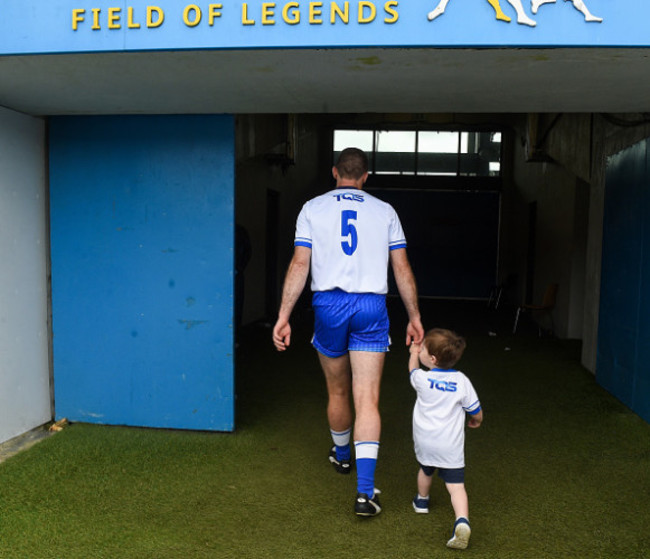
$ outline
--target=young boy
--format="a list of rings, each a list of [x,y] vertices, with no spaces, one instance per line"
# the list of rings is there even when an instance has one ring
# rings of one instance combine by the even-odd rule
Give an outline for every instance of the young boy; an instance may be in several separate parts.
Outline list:
[[[452,368],[460,359],[466,346],[465,340],[454,332],[443,329],[435,329],[428,331],[421,344],[412,343],[410,347],[409,369],[411,383],[418,394],[413,413],[413,434],[416,456],[420,466],[417,480],[418,494],[412,502],[416,513],[428,513],[429,495],[433,473],[438,469],[438,476],[445,482],[456,517],[452,537],[447,543],[449,548],[463,549],[467,547],[471,533],[468,510],[468,499],[464,484],[464,428],[465,414],[469,415],[468,427],[479,428],[484,417],[478,397],[469,379],[462,373]],[[420,363],[428,369],[420,369]]]

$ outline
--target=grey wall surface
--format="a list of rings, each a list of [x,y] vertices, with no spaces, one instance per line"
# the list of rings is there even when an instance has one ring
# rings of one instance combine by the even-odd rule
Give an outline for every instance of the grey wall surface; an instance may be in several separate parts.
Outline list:
[[[535,281],[536,298],[540,297],[545,278],[550,279],[550,274],[557,276],[560,287],[556,315],[558,335],[582,340],[582,365],[595,374],[597,359],[602,257],[605,172],[608,156],[617,153],[650,135],[650,124],[640,114],[544,114],[539,125],[539,148],[548,158],[548,162],[526,163],[524,154],[525,127],[519,126],[515,146],[514,167],[515,195],[509,213],[512,223],[510,259],[523,270],[524,246],[514,246],[525,237],[525,203],[537,199],[541,214],[538,235],[538,260]]]
[[[0,108],[0,254],[2,258],[0,269],[0,443],[8,440],[50,420],[52,416],[51,404],[48,339],[48,286],[47,282],[48,240],[46,212],[44,121]]]
[[[289,120],[286,115],[238,115],[236,122],[236,219],[248,232],[252,245],[252,256],[245,272],[245,290],[243,314],[243,325],[263,319],[275,322],[281,289],[287,267],[292,255],[296,219],[303,203],[313,196],[325,192],[333,183],[331,172],[331,133],[327,127],[327,119],[317,115],[296,115]],[[272,209],[273,200],[277,205],[277,213]],[[303,296],[308,296],[310,290],[306,289]]]
[[[575,293],[582,293],[584,286],[584,262],[586,247],[586,225],[584,217],[588,210],[588,195],[584,195],[585,187],[573,166],[564,163],[564,158],[573,163],[580,160],[580,153],[569,152],[564,148],[549,161],[530,161],[525,147],[521,141],[515,141],[513,168],[513,190],[506,219],[511,223],[509,236],[504,241],[503,252],[517,278],[516,303],[524,302],[541,303],[547,285],[556,282],[559,286],[556,308],[553,312],[555,333],[558,337],[580,339],[583,332],[583,308],[581,302],[575,306]],[[528,246],[529,206],[532,202],[536,204],[535,242],[533,246]],[[570,126],[567,130],[554,129],[561,139],[573,138],[574,131]],[[529,277],[531,272],[525,265],[530,254],[533,262],[533,277]],[[514,132],[521,138],[525,133],[525,126],[521,123]],[[547,316],[539,316],[544,320],[543,327],[551,327]],[[546,142],[541,148],[547,152],[554,144]],[[582,149],[588,153],[590,145],[586,144]]]

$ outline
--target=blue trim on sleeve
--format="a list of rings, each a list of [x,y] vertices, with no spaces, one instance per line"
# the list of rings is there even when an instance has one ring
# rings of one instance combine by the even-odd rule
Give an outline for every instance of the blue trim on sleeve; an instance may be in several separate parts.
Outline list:
[[[391,251],[394,250],[407,247],[407,245],[405,241],[398,241],[397,244],[390,245],[389,248]]]
[[[482,410],[482,407],[479,405],[475,410],[469,411],[469,409],[464,410],[470,415],[475,415]]]
[[[311,241],[305,240],[296,239],[294,242],[294,246],[301,246],[309,248],[313,248],[312,247]]]

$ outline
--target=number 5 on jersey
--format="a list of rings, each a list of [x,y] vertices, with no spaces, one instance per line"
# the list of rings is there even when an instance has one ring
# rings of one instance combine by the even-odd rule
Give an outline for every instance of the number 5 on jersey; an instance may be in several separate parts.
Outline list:
[[[345,254],[349,256],[355,252],[358,244],[358,237],[357,230],[353,222],[357,220],[357,212],[352,210],[343,210],[341,216],[341,235],[344,239],[341,243],[342,249]]]

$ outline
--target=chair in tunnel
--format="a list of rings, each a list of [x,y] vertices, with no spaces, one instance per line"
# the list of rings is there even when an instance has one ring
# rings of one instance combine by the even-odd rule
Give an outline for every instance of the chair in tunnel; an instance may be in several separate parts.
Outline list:
[[[551,333],[554,334],[554,325],[552,311],[554,310],[556,303],[558,288],[559,287],[557,283],[550,283],[546,289],[541,304],[523,304],[518,307],[516,313],[513,328],[513,334],[516,333],[521,313],[526,311],[531,312],[536,312],[548,314],[551,324]],[[542,327],[538,323],[538,331],[540,338],[542,334]]]
[[[517,274],[511,273],[499,284],[492,286],[488,298],[487,307],[496,309],[497,311],[504,295],[511,291],[516,284],[517,278]]]

